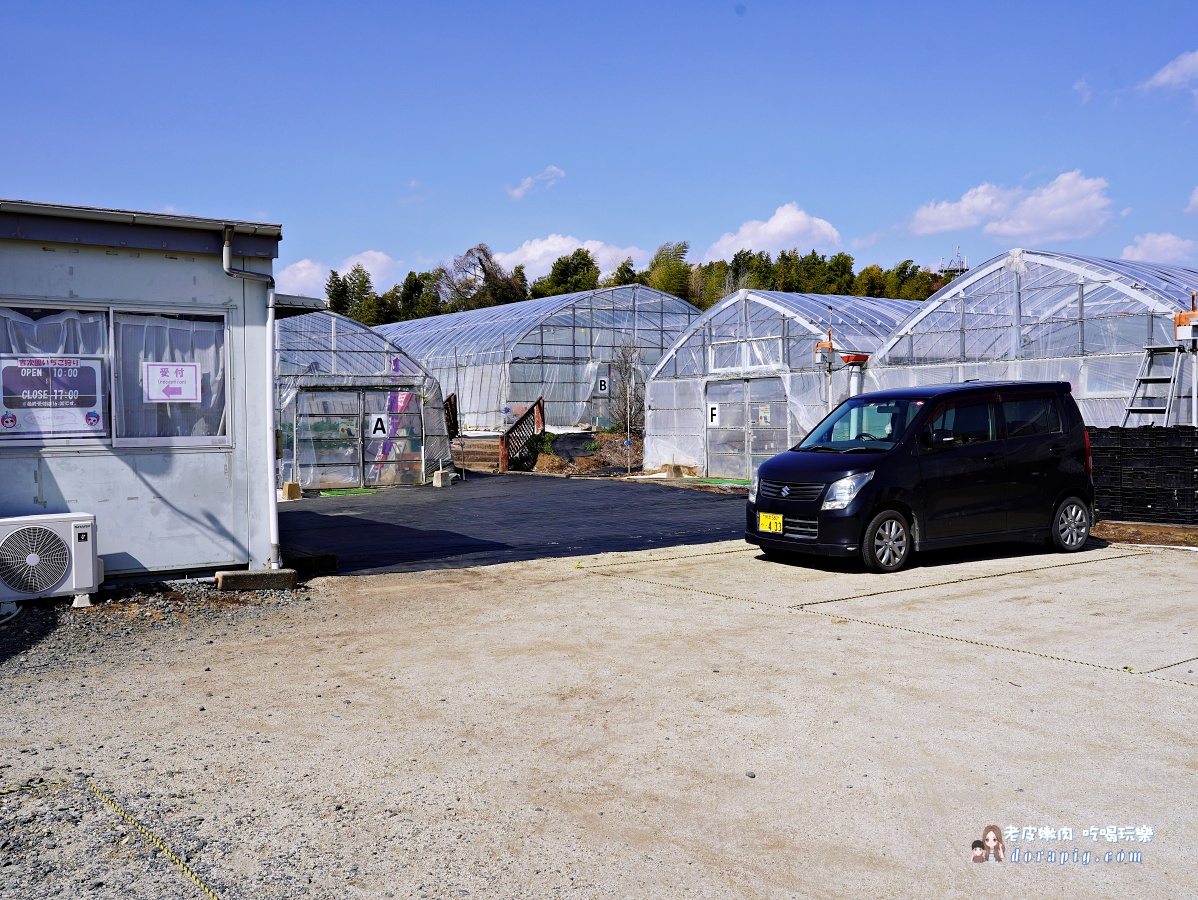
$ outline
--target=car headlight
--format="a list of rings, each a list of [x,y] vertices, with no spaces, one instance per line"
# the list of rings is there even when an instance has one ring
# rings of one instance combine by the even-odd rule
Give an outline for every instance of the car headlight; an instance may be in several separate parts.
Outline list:
[[[846,477],[832,483],[829,488],[821,508],[825,510],[836,510],[846,508],[853,500],[861,489],[873,476],[873,472],[867,472]]]
[[[748,503],[754,503],[756,502],[759,483],[759,478],[756,474],[753,475],[749,489],[748,498]]]

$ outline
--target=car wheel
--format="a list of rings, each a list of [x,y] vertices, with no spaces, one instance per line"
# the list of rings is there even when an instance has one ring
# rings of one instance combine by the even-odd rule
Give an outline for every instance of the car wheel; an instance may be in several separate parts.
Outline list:
[[[1057,507],[1051,524],[1051,541],[1058,550],[1065,552],[1075,552],[1083,549],[1088,539],[1092,520],[1089,508],[1083,501],[1076,497],[1069,497]]]
[[[912,540],[910,528],[904,516],[893,510],[886,510],[874,517],[866,528],[862,548],[862,554],[866,567],[872,571],[882,573],[897,572],[907,564],[912,554]]]
[[[788,552],[771,548],[763,548],[759,548],[762,555],[766,560],[773,562],[789,562],[792,556]]]

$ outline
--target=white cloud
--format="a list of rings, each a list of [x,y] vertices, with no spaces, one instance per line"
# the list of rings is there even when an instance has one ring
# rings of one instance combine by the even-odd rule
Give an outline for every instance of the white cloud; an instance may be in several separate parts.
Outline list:
[[[1190,261],[1198,247],[1198,241],[1186,239],[1170,233],[1147,233],[1135,236],[1132,243],[1123,249],[1121,258],[1126,260],[1143,261],[1158,263],[1177,263]]]
[[[385,290],[394,285],[398,279],[398,269],[403,265],[403,261],[392,258],[384,252],[373,250],[367,250],[347,258],[337,270],[343,275],[357,264],[361,264],[369,273],[373,284],[376,290]]]
[[[1184,211],[1188,213],[1198,213],[1198,187],[1196,187],[1190,196],[1188,204]]]
[[[1036,242],[1078,239],[1093,235],[1109,220],[1112,200],[1105,194],[1109,183],[1103,178],[1086,178],[1079,169],[1060,175],[1048,184],[1033,189],[1011,188],[985,183],[967,191],[959,201],[932,202],[918,209],[912,219],[911,229],[915,234],[924,235],[982,226],[985,234],[1003,239]]]
[[[538,184],[543,182],[546,189],[550,188],[560,180],[566,177],[566,173],[557,166],[549,165],[541,172],[535,175],[525,177],[516,188],[508,187],[504,188],[512,199],[520,199]]]
[[[494,253],[496,261],[509,271],[518,265],[524,265],[527,277],[532,280],[549,273],[555,260],[580,248],[588,250],[595,259],[603,273],[610,273],[625,259],[631,257],[635,266],[645,266],[651,258],[651,253],[634,246],[621,247],[594,240],[583,241],[569,235],[551,234],[546,237],[527,240],[513,251]]]
[[[1082,78],[1076,81],[1073,85],[1073,90],[1080,95],[1082,104],[1088,104],[1092,97],[1092,91],[1086,79]]]
[[[1110,217],[1111,200],[1106,194],[1108,183],[1104,178],[1086,178],[1079,169],[1060,175],[1047,185],[1035,189],[1025,195],[1008,215],[984,226],[984,233],[997,237],[1034,242],[1069,240],[1088,237],[1098,232]]]
[[[1018,191],[1007,189],[988,183],[967,190],[959,201],[945,201],[929,203],[915,211],[911,227],[916,235],[926,235],[959,229],[975,227],[985,221],[1000,218],[1012,208],[1018,196]]]
[[[329,272],[329,267],[310,259],[305,258],[282,269],[276,276],[277,289],[280,293],[313,297],[323,297],[325,281]]]
[[[797,248],[831,249],[840,246],[840,234],[830,222],[810,215],[791,202],[779,207],[767,221],[753,220],[743,223],[735,233],[725,233],[707,249],[703,261],[729,260],[741,249],[770,253]]]
[[[375,250],[367,250],[346,258],[339,266],[332,266],[307,258],[291,264],[282,269],[275,278],[280,293],[314,297],[323,297],[330,269],[335,269],[344,276],[355,264],[361,264],[370,274],[376,292],[388,289],[398,281],[403,261],[392,258],[385,253]]]
[[[1193,90],[1196,99],[1198,99],[1198,49],[1180,55],[1163,67],[1142,85],[1143,89],[1162,88],[1177,88]]]

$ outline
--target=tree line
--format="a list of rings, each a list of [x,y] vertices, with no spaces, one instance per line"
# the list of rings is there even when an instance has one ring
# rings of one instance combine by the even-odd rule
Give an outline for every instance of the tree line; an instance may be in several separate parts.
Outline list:
[[[905,260],[886,270],[874,263],[856,271],[854,257],[843,252],[828,256],[815,252],[780,251],[776,258],[766,252],[738,251],[732,259],[703,263],[690,263],[688,241],[661,244],[645,269],[637,269],[629,257],[605,278],[591,252],[581,248],[556,259],[548,274],[529,283],[522,264],[507,272],[484,243],[475,246],[446,264],[424,272],[410,271],[402,283],[377,294],[367,270],[358,263],[343,275],[332,269],[325,285],[330,310],[372,326],[611,286],[642,284],[673,295],[705,309],[739,288],[751,289],[925,300],[948,282],[946,276]]]

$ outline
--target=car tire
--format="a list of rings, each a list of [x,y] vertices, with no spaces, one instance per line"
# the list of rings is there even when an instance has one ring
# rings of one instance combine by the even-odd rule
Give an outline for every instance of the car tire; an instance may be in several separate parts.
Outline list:
[[[788,562],[792,559],[791,554],[786,551],[762,547],[759,548],[762,555],[768,561],[777,563]]]
[[[871,520],[864,533],[861,550],[864,563],[869,570],[879,573],[890,573],[899,571],[909,562],[913,551],[913,543],[910,525],[902,514],[894,510],[884,510]]]
[[[1091,510],[1084,501],[1076,497],[1068,497],[1057,506],[1050,524],[1050,537],[1053,547],[1062,552],[1076,552],[1084,549],[1089,536],[1092,519]]]

